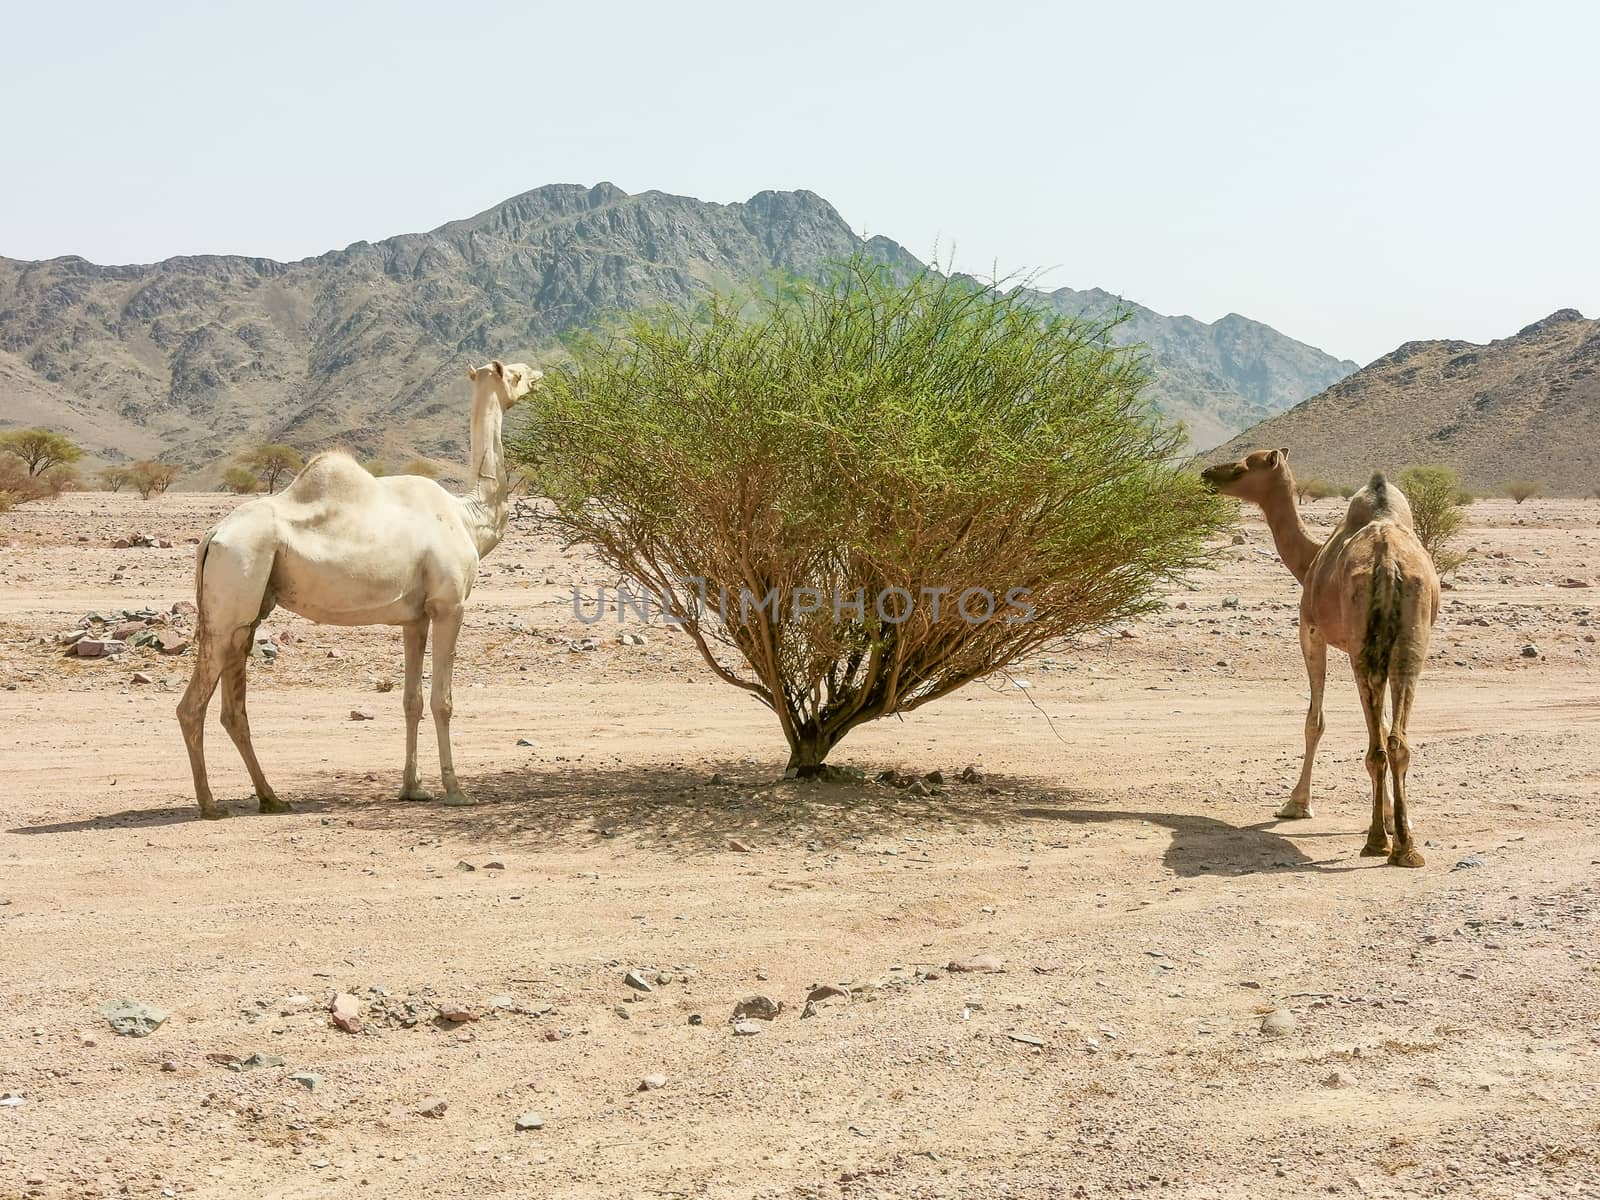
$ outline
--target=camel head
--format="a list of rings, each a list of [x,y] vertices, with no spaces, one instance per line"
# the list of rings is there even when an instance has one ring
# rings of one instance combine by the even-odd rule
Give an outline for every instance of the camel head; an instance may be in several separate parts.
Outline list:
[[[523,363],[505,364],[493,359],[488,365],[477,368],[468,367],[467,374],[475,389],[475,397],[488,391],[498,396],[502,409],[508,409],[537,387],[542,377],[542,372]]]
[[[1288,467],[1288,448],[1253,451],[1238,461],[1211,466],[1202,472],[1201,479],[1213,490],[1232,497],[1258,503],[1274,489],[1293,482]]]

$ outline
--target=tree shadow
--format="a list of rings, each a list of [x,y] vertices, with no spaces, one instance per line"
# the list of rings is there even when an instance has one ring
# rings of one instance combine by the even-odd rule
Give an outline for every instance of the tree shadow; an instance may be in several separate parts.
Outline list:
[[[923,832],[963,833],[1020,829],[1037,822],[1161,828],[1170,836],[1161,861],[1178,877],[1236,876],[1277,871],[1357,869],[1339,859],[1313,859],[1269,822],[1239,826],[1205,815],[1109,806],[1125,796],[1063,788],[1033,779],[995,776],[976,784],[948,783],[926,796],[876,783],[839,784],[783,780],[777,762],[742,759],[711,763],[649,765],[536,764],[474,775],[464,785],[480,804],[463,808],[396,799],[398,780],[389,773],[328,772],[302,778],[282,793],[296,811],[288,817],[257,816],[254,798],[224,804],[235,819],[288,820],[310,815],[367,830],[404,830],[506,848],[613,844],[674,854],[726,853],[735,840],[752,850],[783,848],[819,849],[872,838],[892,839]],[[13,828],[16,834],[50,834],[160,826],[199,819],[193,806],[179,805]]]

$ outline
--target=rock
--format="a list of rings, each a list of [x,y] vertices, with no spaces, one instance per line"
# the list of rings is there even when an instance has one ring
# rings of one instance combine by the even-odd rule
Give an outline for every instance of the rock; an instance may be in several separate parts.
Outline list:
[[[919,779],[912,782],[906,790],[911,795],[924,798],[932,796],[932,789],[923,780]]]
[[[642,1078],[637,1090],[642,1091],[648,1091],[657,1090],[664,1087],[667,1082],[667,1077],[662,1074],[652,1074]]]
[[[1036,1035],[1015,1032],[1007,1034],[1009,1040],[1033,1047],[1042,1048],[1046,1045],[1044,1039]]]
[[[648,644],[648,640],[645,635],[628,632],[624,632],[618,635],[618,642],[623,645],[632,646],[644,646]]]
[[[1568,577],[1558,582],[1556,586],[1563,588],[1580,589],[1585,589],[1593,586],[1590,581],[1572,577]]]
[[[1234,533],[1231,540],[1231,544],[1236,545],[1243,545],[1247,543],[1247,538],[1241,533]]]
[[[746,853],[751,852],[751,846],[742,840],[735,838],[730,838],[727,843],[728,849],[735,852]]]
[[[699,1026],[703,1025],[704,1019],[702,1014],[698,1013],[691,1013],[688,1018],[688,1024],[692,1026]]]
[[[155,643],[162,654],[180,654],[190,647],[190,639],[182,635],[179,631],[169,628],[165,628],[155,631]]]
[[[662,985],[670,984],[674,978],[671,972],[661,971],[657,973],[655,982]]]
[[[349,718],[352,721],[372,721],[374,717],[372,713],[362,710],[354,709],[350,711]]]
[[[1458,861],[1452,868],[1452,871],[1482,867],[1486,864],[1479,855],[1470,855]]]
[[[843,784],[860,783],[865,782],[865,772],[860,768],[852,766],[835,766],[831,764],[824,764],[819,774],[813,777],[827,783]]]
[[[649,993],[654,991],[654,987],[645,977],[643,973],[637,970],[631,970],[624,976],[624,983],[629,987],[642,993]]]
[[[534,747],[536,743],[532,740],[526,737],[522,737],[517,739],[515,744],[519,747]]]
[[[961,959],[951,961],[946,968],[952,973],[995,973],[1003,970],[1003,961],[997,956],[990,954],[979,954]]]
[[[503,861],[494,860],[484,863],[482,869],[502,871],[506,869]]]
[[[330,1007],[331,1019],[334,1025],[348,1033],[360,1033],[364,1028],[361,1013],[362,1008],[360,998],[348,993],[338,993]]]
[[[126,640],[145,630],[147,626],[145,621],[140,620],[122,622],[115,626],[110,635],[115,640]]]
[[[1357,1082],[1356,1076],[1349,1072],[1342,1070],[1335,1070],[1322,1080],[1322,1086],[1339,1089],[1355,1086]]]
[[[0,1107],[19,1107],[26,1103],[25,1098],[14,1093],[7,1092],[0,1096]]]
[[[103,1005],[100,1012],[118,1035],[144,1037],[149,1035],[167,1021],[169,1015],[166,1011],[144,1002],[130,999],[119,999]]]
[[[922,778],[927,784],[934,785],[942,785],[945,781],[941,771],[935,769],[924,774]]]
[[[178,600],[173,603],[170,609],[171,614],[176,615],[193,615],[197,613],[197,607],[194,602],[187,600]]]
[[[744,1018],[753,1018],[764,1021],[770,1021],[776,1019],[782,1008],[781,1004],[764,995],[752,994],[739,1001],[735,1006],[733,1012],[733,1019],[737,1021]]]
[[[514,1125],[515,1131],[520,1132],[536,1130],[543,1128],[545,1123],[541,1114],[536,1111],[529,1111],[517,1116]]]
[[[613,1009],[614,1013],[620,1018],[624,1020],[631,1020],[632,1012],[630,1008],[625,1004],[616,1004]]]
[[[732,1031],[735,1036],[752,1036],[762,1033],[766,1027],[762,1022],[754,1020],[739,1020],[732,1025]]]
[[[64,630],[54,634],[54,639],[57,644],[69,647],[84,638],[89,632],[85,629],[76,629],[74,630]]]
[[[962,783],[980,783],[984,781],[985,777],[982,771],[974,765],[969,764],[962,771],[959,777]]]
[[[451,1001],[443,1001],[438,1004],[438,1015],[441,1020],[457,1024],[479,1021],[479,1015],[476,1011],[464,1005]]]
[[[1520,652],[1522,657],[1527,658],[1538,658],[1540,655],[1539,649],[1532,643],[1523,645]]]
[[[423,1101],[418,1110],[419,1115],[431,1118],[442,1118],[448,1110],[448,1101],[437,1098],[430,1098]]]
[[[77,657],[90,658],[110,657],[122,653],[126,648],[126,643],[114,639],[85,637],[74,644],[73,650]]]
[[[714,773],[710,780],[711,785],[716,786],[731,786],[733,781],[720,773]]]
[[[1285,1036],[1293,1032],[1296,1026],[1296,1019],[1289,1009],[1279,1008],[1265,1014],[1260,1023],[1260,1032],[1263,1036],[1274,1037]]]
[[[1240,607],[1240,598],[1237,596],[1225,596],[1222,600],[1222,607],[1226,609],[1236,609]]]
[[[288,1079],[299,1084],[307,1090],[314,1092],[320,1088],[323,1082],[323,1076],[315,1073],[302,1071],[289,1074]]]
[[[813,987],[807,996],[807,1003],[811,1005],[822,1005],[832,1000],[841,1000],[846,1003],[850,1002],[852,998],[849,990],[835,985],[824,984]]]
[[[147,673],[143,672],[135,672],[131,677],[131,682],[135,684],[150,684],[154,682],[153,678]]]
[[[455,865],[455,870],[465,873],[475,872],[477,869],[475,865],[463,860],[459,860]]]
[[[285,1059],[280,1056],[264,1055],[256,1051],[249,1056],[241,1059],[226,1055],[207,1055],[208,1060],[214,1061],[227,1060],[221,1064],[233,1071],[244,1071],[272,1067],[281,1067],[285,1065]]]
[[[178,1071],[178,1063],[174,1060],[169,1059],[162,1062],[160,1067],[161,1071],[169,1073]]]

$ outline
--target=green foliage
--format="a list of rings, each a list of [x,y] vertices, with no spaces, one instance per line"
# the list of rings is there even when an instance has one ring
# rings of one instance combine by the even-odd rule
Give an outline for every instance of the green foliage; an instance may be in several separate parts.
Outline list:
[[[34,428],[11,431],[0,435],[0,453],[15,456],[25,464],[29,476],[38,477],[57,465],[70,465],[83,457],[83,451],[65,436],[45,429]]]
[[[298,472],[305,463],[299,451],[291,446],[283,444],[263,444],[241,456],[241,463],[259,474],[269,493],[275,492],[278,482],[284,475]]]
[[[222,481],[225,490],[240,495],[253,494],[259,491],[262,485],[262,480],[254,471],[244,465],[232,465],[225,470]]]
[[[1317,477],[1313,477],[1308,479],[1295,481],[1297,492],[1302,503],[1307,499],[1316,500],[1328,498],[1338,494],[1338,489],[1326,480]]]
[[[1415,531],[1432,558],[1441,576],[1457,568],[1466,556],[1452,545],[1466,522],[1461,505],[1462,490],[1459,477],[1453,469],[1440,466],[1425,467],[1413,466],[1401,471],[1399,484],[1411,507]]]
[[[1337,493],[1340,498],[1348,500],[1352,498],[1359,489],[1351,485],[1346,484],[1338,486]]]
[[[926,274],[897,286],[886,272],[858,259],[823,286],[799,282],[765,299],[712,298],[697,313],[636,317],[610,337],[573,340],[574,364],[549,373],[524,425],[509,438],[510,454],[551,503],[539,512],[569,543],[589,542],[608,567],[666,600],[718,677],[752,693],[777,714],[797,770],[813,774],[848,730],[882,715],[911,710],[1051,644],[1151,609],[1158,584],[1202,561],[1202,542],[1224,523],[1225,509],[1180,462],[1181,432],[1160,424],[1140,394],[1147,378],[1137,358],[1108,342],[1109,325],[1058,318],[1034,308],[1024,296]],[[973,624],[961,618],[955,598],[976,587],[997,598],[996,616]],[[897,624],[875,610],[886,588],[903,588],[915,599],[911,618]],[[1025,588],[1033,618],[1015,621],[1004,597]],[[801,614],[810,588],[822,597],[820,610]],[[739,594],[776,603],[745,612]],[[724,589],[732,601],[725,615],[716,610]],[[859,615],[848,604],[859,592],[866,601]],[[944,588],[937,615],[928,597]]]
[[[1522,479],[1512,479],[1505,482],[1502,486],[1506,495],[1511,498],[1519,505],[1529,498],[1537,496],[1542,492],[1542,484],[1537,481]]]

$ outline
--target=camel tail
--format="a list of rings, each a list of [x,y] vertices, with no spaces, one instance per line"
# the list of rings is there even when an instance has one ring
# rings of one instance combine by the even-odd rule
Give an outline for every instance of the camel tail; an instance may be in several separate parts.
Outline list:
[[[1371,590],[1361,653],[1361,667],[1369,680],[1379,688],[1388,681],[1397,651],[1402,641],[1405,627],[1405,577],[1401,566],[1387,540],[1380,538],[1371,578]],[[1370,485],[1381,498],[1384,479],[1379,474]]]
[[[207,555],[215,530],[205,533],[197,549],[195,575],[195,600],[197,612],[202,612],[205,606],[203,584],[205,566]],[[197,620],[197,628],[203,623]]]

